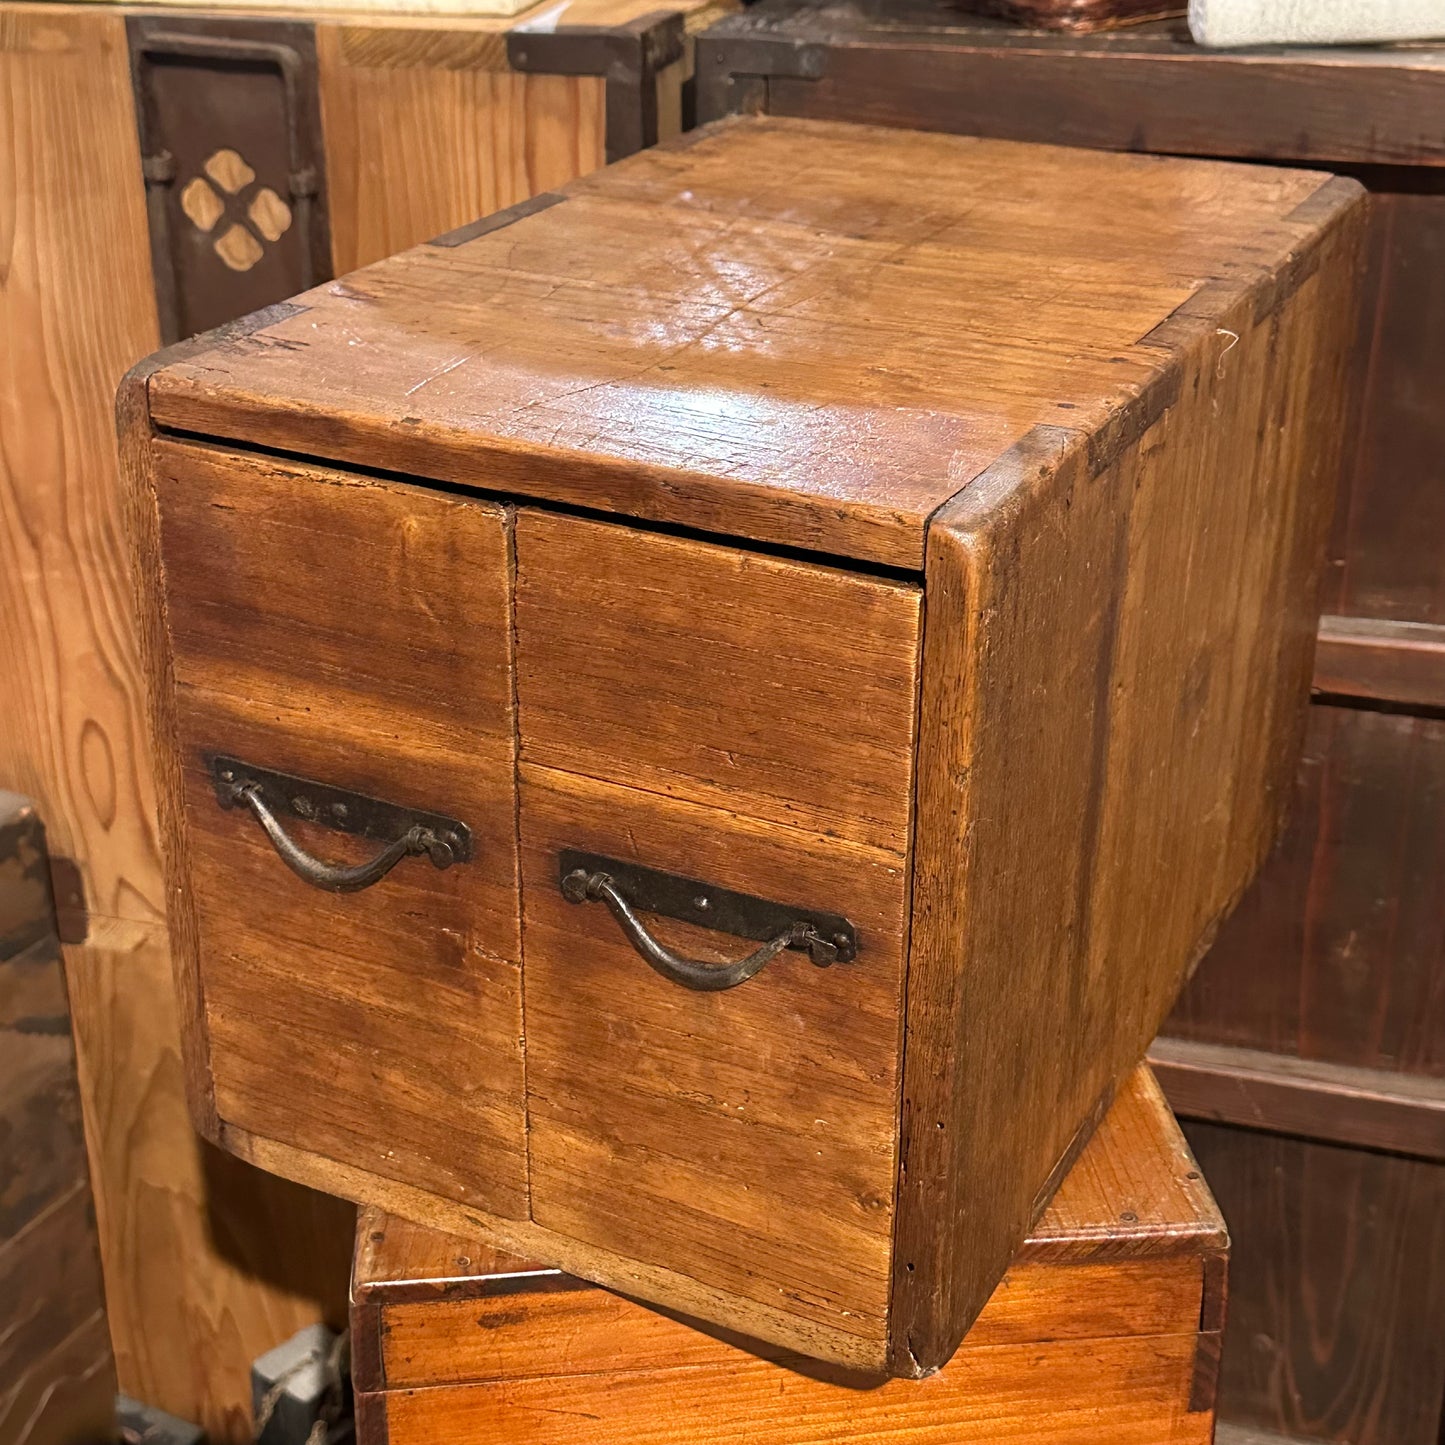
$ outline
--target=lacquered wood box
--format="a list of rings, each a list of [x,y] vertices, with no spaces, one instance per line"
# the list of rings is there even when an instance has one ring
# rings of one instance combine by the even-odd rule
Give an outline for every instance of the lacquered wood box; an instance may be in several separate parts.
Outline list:
[[[758,1338],[858,1369],[925,1375],[947,1360],[1276,832],[1299,741],[1357,267],[1358,186],[1314,173],[1104,155],[765,119],[714,127],[310,293],[138,368],[122,395],[194,1110],[205,1133],[264,1167],[512,1250]]]
[[[1220,1330],[1224,1313],[1229,1240],[1216,1206],[1152,1077],[1141,1068],[1127,1083],[948,1366],[925,1383],[863,1378],[657,1311],[555,1271],[499,1253],[479,1240],[434,1232],[367,1206],[358,1216],[352,1287],[351,1336],[359,1445],[477,1445],[498,1440],[543,1445],[669,1445],[682,1440],[731,1445],[810,1445],[832,1440],[897,1442],[901,1445],[995,1445],[1003,1439],[1040,1445],[1208,1445],[1212,1441]]]

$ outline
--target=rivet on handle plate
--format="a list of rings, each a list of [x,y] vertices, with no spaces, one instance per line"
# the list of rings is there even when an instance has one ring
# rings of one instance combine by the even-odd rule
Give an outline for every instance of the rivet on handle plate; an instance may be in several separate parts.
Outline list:
[[[805,950],[818,967],[854,961],[858,951],[856,930],[844,916],[741,894],[697,880],[578,850],[564,849],[559,852],[559,888],[569,903],[603,902],[636,950],[651,967],[671,981],[695,991],[721,991],[745,983],[786,948]],[[679,956],[653,937],[637,913],[656,914],[764,943],[745,958],[726,965]]]
[[[359,891],[377,882],[405,857],[426,855],[438,870],[472,860],[472,840],[467,825],[447,816],[409,808],[319,782],[251,765],[222,754],[206,760],[221,808],[246,807],[256,818],[283,862],[305,881],[324,890],[338,893]],[[331,864],[307,852],[288,835],[280,818],[292,816],[335,831],[381,841],[384,845],[373,858],[359,865]]]

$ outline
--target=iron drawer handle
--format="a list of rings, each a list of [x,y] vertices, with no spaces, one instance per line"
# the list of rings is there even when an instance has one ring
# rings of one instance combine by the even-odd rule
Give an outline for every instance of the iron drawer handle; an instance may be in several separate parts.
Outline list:
[[[806,949],[815,965],[824,966],[853,959],[857,944],[850,925],[841,919],[842,929],[828,937],[810,920],[801,916],[787,923],[750,955],[725,966],[688,958],[669,950],[649,933],[609,870],[566,866],[579,855],[563,854],[560,887],[565,898],[571,903],[604,902],[636,950],[653,969],[671,981],[692,990],[712,992],[734,988],[755,976],[768,963],[787,948]],[[720,921],[705,916],[712,902],[705,896],[694,899],[695,908],[668,906],[663,899],[659,911],[715,928]],[[628,871],[644,879],[661,879],[664,885],[678,881],[689,885],[685,892],[705,887],[633,866]],[[758,905],[763,910],[777,907],[718,890],[710,890],[727,901]]]
[[[384,877],[406,856],[426,855],[440,871],[471,858],[471,834],[464,824],[433,814],[422,814],[358,794],[218,756],[209,761],[218,800],[222,807],[246,806],[260,824],[282,861],[305,882],[329,892],[346,893],[365,889]],[[268,799],[268,792],[304,819],[339,831],[373,837],[395,834],[368,862],[352,866],[329,863],[307,852],[289,836]]]

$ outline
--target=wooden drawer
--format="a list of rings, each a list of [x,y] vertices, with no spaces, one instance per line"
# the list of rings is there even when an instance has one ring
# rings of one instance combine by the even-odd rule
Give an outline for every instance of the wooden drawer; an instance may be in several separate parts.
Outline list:
[[[227,1121],[298,1147],[354,1158],[382,1177],[401,1178],[510,1217],[526,1213],[510,612],[510,521],[503,507],[312,467],[173,443],[157,448],[156,474],[174,674],[176,753],[216,1108]],[[221,807],[211,761],[217,754],[324,786],[455,817],[469,828],[474,862],[440,871],[424,856],[406,858],[372,888],[336,894],[317,890],[286,867],[246,806]],[[286,809],[283,826],[302,848],[329,861],[357,865],[378,851],[379,840],[342,833]]]
[[[390,260],[141,370],[125,401],[154,704],[177,776],[167,843],[182,925],[196,1115],[213,1138],[264,1167],[510,1248],[721,1327],[858,1370],[924,1377],[947,1361],[1276,834],[1298,744],[1337,431],[1314,423],[1338,405],[1359,239],[1356,188],[1309,173],[1100,157],[856,128],[730,125],[579,183],[550,206]],[[465,820],[478,856],[441,874],[416,857],[361,894],[307,893],[244,814],[220,808],[202,759],[221,745],[250,762]],[[1065,279],[1043,291],[1019,266],[1039,246]]]
[[[920,587],[696,541],[524,509],[518,517],[518,686],[522,747],[521,826],[527,954],[528,1095],[534,1220],[629,1257],[642,1255],[720,1289],[876,1339],[886,1335],[908,911],[908,850],[922,604]],[[604,906],[573,907],[559,890],[559,857],[566,848],[639,864],[742,893],[845,915],[859,932],[857,960],[821,971],[792,951],[742,987],[714,993],[689,991],[649,970]],[[735,961],[754,945],[665,917],[648,925],[662,943],[699,959]]]

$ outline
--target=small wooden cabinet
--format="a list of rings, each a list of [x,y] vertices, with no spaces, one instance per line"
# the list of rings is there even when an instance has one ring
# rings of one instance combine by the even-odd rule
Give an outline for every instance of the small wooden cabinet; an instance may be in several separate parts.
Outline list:
[[[142,366],[122,393],[194,1112],[208,1135],[268,1169],[493,1242],[724,1327],[851,1368],[923,1377],[945,1364],[1276,834],[1303,723],[1317,580],[1341,434],[1317,421],[1338,407],[1357,268],[1358,187],[1314,173],[1113,157],[839,126],[760,121],[714,127],[329,285]]]
[[[593,1445],[667,1445],[682,1439],[798,1445],[833,1439],[898,1441],[902,1445],[992,1445],[1003,1439],[1051,1445],[1207,1445],[1212,1440],[1219,1339],[1225,1301],[1228,1240],[1214,1203],[1152,1078],[1143,1068],[1131,1077],[948,1366],[925,1382],[878,1381],[767,1348],[589,1286],[566,1274],[499,1253],[479,1239],[438,1234],[369,1206],[359,1212],[352,1286],[352,1351],[359,1445],[474,1445],[499,1440],[558,1445],[584,1437]]]

